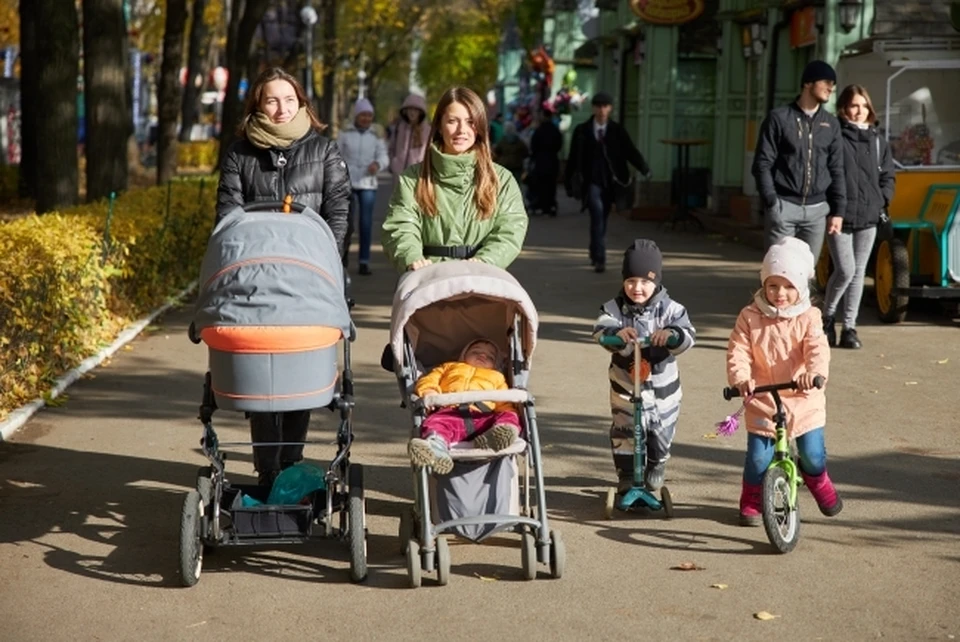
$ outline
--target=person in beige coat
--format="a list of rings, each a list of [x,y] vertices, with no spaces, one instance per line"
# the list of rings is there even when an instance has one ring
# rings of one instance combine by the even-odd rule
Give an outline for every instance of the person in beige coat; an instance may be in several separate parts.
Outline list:
[[[809,282],[814,275],[814,256],[805,242],[793,237],[787,237],[771,247],[764,258],[760,274],[763,287],[756,294],[752,303],[741,311],[729,340],[727,354],[727,373],[729,385],[738,389],[745,399],[745,421],[748,437],[740,503],[740,525],[749,526],[760,524],[763,477],[773,458],[775,427],[772,418],[775,408],[772,398],[765,394],[751,397],[755,387],[796,381],[798,390],[780,392],[786,415],[788,436],[796,439],[802,477],[824,515],[834,516],[842,510],[842,501],[827,473],[824,431],[826,420],[826,402],[824,390],[814,387],[813,380],[818,375],[826,379],[829,374],[830,349],[824,332],[820,310],[810,304]]]

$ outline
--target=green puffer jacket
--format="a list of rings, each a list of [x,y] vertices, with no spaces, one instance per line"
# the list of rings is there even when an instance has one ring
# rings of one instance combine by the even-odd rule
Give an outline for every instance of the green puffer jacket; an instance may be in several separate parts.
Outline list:
[[[520,253],[529,222],[520,190],[509,170],[494,164],[499,185],[495,213],[486,220],[479,219],[474,201],[475,185],[475,155],[471,153],[456,156],[444,154],[431,145],[438,210],[438,216],[424,216],[415,200],[415,189],[421,165],[412,165],[403,172],[393,193],[382,229],[382,244],[385,252],[398,271],[404,272],[411,263],[423,258],[423,246],[481,246],[473,258],[506,269]],[[446,260],[439,257],[429,257],[431,261]]]

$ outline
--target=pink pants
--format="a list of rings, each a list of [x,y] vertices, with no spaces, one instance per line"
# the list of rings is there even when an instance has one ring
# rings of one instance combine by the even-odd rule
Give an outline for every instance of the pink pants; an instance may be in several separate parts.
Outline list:
[[[512,411],[502,411],[490,413],[482,413],[478,411],[471,411],[470,416],[475,427],[474,431],[468,434],[466,421],[458,408],[443,408],[432,413],[425,419],[421,427],[421,437],[425,438],[432,434],[439,436],[446,442],[448,446],[473,438],[485,432],[496,425],[511,425],[517,427],[519,433],[522,430],[516,413]]]

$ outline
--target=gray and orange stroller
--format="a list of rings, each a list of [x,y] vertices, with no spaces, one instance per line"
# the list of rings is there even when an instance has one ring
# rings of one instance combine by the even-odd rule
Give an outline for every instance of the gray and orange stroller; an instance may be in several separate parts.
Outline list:
[[[429,407],[469,405],[481,402],[504,402],[516,404],[524,436],[501,452],[475,449],[468,440],[450,448],[455,467],[449,475],[434,475],[430,468],[413,467],[414,503],[402,511],[399,532],[401,550],[405,555],[411,587],[420,587],[423,571],[436,572],[439,585],[448,584],[451,571],[450,549],[445,534],[453,534],[477,543],[500,531],[519,533],[523,576],[531,580],[537,577],[538,563],[547,565],[553,578],[562,576],[565,565],[565,548],[559,532],[549,527],[545,499],[543,462],[533,397],[528,390],[532,354],[536,345],[538,318],[533,302],[514,277],[504,270],[480,262],[452,261],[434,264],[401,276],[393,301],[391,324],[391,341],[384,365],[392,367],[397,377],[404,406],[410,411],[412,420],[411,437],[418,437]],[[477,336],[493,340],[507,357],[505,374],[510,390],[431,395],[421,399],[414,392],[418,378],[442,362],[457,360],[462,347]]]
[[[195,489],[187,493],[181,513],[180,554],[181,582],[190,587],[200,579],[204,549],[214,547],[297,543],[318,536],[345,540],[350,550],[350,579],[361,582],[367,576],[365,512],[362,466],[351,462],[353,390],[350,347],[356,333],[350,315],[339,251],[331,230],[317,213],[294,205],[295,213],[283,213],[283,203],[257,203],[227,214],[213,230],[202,266],[196,313],[190,329],[190,339],[208,346],[209,360],[199,417],[203,427],[201,447],[210,464],[199,469]],[[233,484],[227,479],[225,446],[300,446],[292,443],[220,442],[211,422],[216,409],[252,413],[273,413],[321,408],[339,412],[335,454],[326,469],[291,466],[291,479],[305,470],[313,471],[302,494],[296,486],[283,500],[270,499],[285,471],[272,486]],[[339,373],[338,346],[343,345],[343,371]]]

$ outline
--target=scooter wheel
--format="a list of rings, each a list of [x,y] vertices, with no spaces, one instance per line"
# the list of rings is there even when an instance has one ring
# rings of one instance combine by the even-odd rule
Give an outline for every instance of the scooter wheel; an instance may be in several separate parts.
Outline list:
[[[607,489],[605,500],[604,512],[606,519],[612,519],[615,510],[616,494],[616,488],[612,487]]]
[[[660,489],[661,501],[665,519],[672,519],[674,515],[674,511],[671,494],[668,488],[665,486]]]

